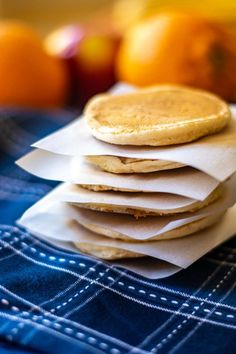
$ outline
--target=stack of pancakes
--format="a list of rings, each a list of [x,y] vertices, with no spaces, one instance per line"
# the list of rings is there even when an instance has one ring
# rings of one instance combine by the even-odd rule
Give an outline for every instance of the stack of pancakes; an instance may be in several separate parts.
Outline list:
[[[132,93],[117,95],[105,94],[96,96],[90,100],[85,108],[85,118],[93,136],[97,139],[112,144],[124,145],[165,147],[171,145],[188,143],[205,136],[217,133],[227,125],[231,117],[230,111],[226,103],[214,95],[204,91],[183,87],[166,85],[137,90]],[[189,215],[217,201],[224,193],[224,183],[221,183],[204,201],[197,200],[180,208],[175,207],[167,209],[159,207],[155,211],[140,207],[109,204],[108,200],[104,200],[100,203],[90,203],[76,204],[76,206],[94,210],[102,216],[106,215],[110,218],[115,214],[129,214],[128,218],[137,218],[136,227],[142,224],[142,218],[165,217],[173,216],[182,219],[184,215]],[[101,156],[86,156],[88,163],[95,165],[104,171],[116,174],[142,174],[144,180],[148,173],[176,169],[185,169],[182,163],[160,160],[155,160],[103,155]],[[223,212],[205,216],[199,219],[145,240],[143,242],[158,240],[169,239],[186,236],[209,227],[218,221],[223,214]],[[84,252],[106,259],[114,259],[130,257],[140,257],[144,255],[122,249],[88,244],[84,242],[76,246]],[[96,233],[101,235],[131,242],[137,242],[137,240],[117,232],[114,228],[97,226],[86,219],[85,223],[81,222],[82,226]],[[102,191],[114,191],[125,198],[131,198],[133,192],[137,192],[135,187],[131,190],[100,185],[93,185],[85,184],[83,188],[90,189],[92,194]],[[166,192],[167,200],[169,196]]]

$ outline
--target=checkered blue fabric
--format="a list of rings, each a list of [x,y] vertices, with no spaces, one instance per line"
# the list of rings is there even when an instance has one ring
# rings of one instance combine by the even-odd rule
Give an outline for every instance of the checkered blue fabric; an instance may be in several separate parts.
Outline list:
[[[146,279],[83,255],[58,249],[15,226],[15,221],[23,211],[47,193],[55,184],[31,176],[14,165],[14,161],[28,150],[31,143],[68,122],[73,118],[73,114],[59,111],[52,113],[0,111],[0,287],[0,353],[43,353],[62,354],[66,353],[95,354],[145,354],[150,353],[167,354],[207,354],[236,353],[236,293],[235,289],[236,259],[236,241],[232,240],[219,247],[187,269],[171,277],[156,281]]]

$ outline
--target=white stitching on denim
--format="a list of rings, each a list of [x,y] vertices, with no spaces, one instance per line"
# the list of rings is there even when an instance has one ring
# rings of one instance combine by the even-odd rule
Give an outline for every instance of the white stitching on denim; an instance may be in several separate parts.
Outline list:
[[[31,247],[31,249],[32,251],[37,252],[37,250],[35,248]],[[79,265],[81,265],[83,267],[87,266],[83,263],[79,263]],[[133,289],[135,287],[129,286],[128,287],[129,289]],[[150,294],[148,295],[154,298],[155,296],[155,294],[151,295]],[[124,285],[124,283],[122,282],[118,282],[119,286],[120,284]],[[175,300],[170,301],[174,304],[176,303]],[[139,290],[140,293],[144,293],[143,292],[142,288],[141,290]],[[39,255],[43,256],[46,254],[42,253]],[[163,297],[160,297],[161,300],[163,300]],[[196,305],[194,308],[196,309]],[[233,317],[230,318],[234,318],[234,314]],[[110,277],[110,278],[114,279],[111,277]],[[8,235],[9,237],[9,232]],[[184,306],[186,306],[185,304]],[[64,259],[63,260],[64,262]],[[207,309],[206,310],[207,312]]]
[[[1,303],[4,305],[9,305],[9,301],[3,298],[2,300],[1,298]]]
[[[174,290],[170,288],[153,283],[148,282],[138,278],[132,275],[128,274],[122,274],[128,278],[137,281],[142,284],[142,283],[146,285],[151,286],[154,288],[156,288],[164,291],[168,293],[181,296],[187,298],[189,298],[190,294],[189,294],[179,291]],[[220,306],[230,310],[236,310],[236,307],[225,304],[219,304]],[[204,301],[205,299],[200,297],[194,296],[191,295],[192,299],[198,301]],[[217,302],[209,300],[205,300],[206,304],[210,304],[213,305],[217,304]],[[116,268],[114,268],[114,271],[119,273],[123,272],[122,271]],[[121,286],[120,282],[117,283]],[[164,297],[161,297],[162,301]],[[142,293],[140,290],[138,291],[141,293]],[[122,285],[125,285],[123,282]],[[146,293],[146,291],[143,292]]]
[[[93,299],[94,299],[94,297],[101,293],[101,292],[105,290],[104,288],[100,288],[96,293],[89,298],[84,301],[84,302],[79,304],[79,306],[78,306],[74,309],[65,314],[64,318],[65,317],[66,318],[70,315],[75,311],[76,311]],[[110,286],[114,284],[114,283],[118,281],[118,280],[121,275],[120,275],[116,278],[118,279],[111,278],[113,279],[109,285]],[[107,271],[106,269],[105,273],[109,271],[111,269],[107,268]],[[95,279],[94,283],[97,280],[99,279]]]
[[[89,281],[92,281],[92,279],[86,277],[75,272],[69,270],[65,268],[60,268],[56,266],[48,265],[50,264],[40,262],[26,255],[20,251],[16,249],[10,245],[7,245],[11,248],[17,253],[21,254],[22,256],[23,257],[30,260],[34,263],[42,265],[46,267],[56,269],[65,272],[69,274],[72,274],[77,277],[80,277]],[[125,297],[130,298],[132,298],[131,297],[124,294],[115,289],[111,288],[105,284],[98,282],[94,282],[96,283],[103,287],[108,289],[112,291],[120,294]],[[154,307],[158,308],[155,305],[149,304],[139,300],[140,299],[136,299],[136,301],[150,307]],[[0,240],[1,243],[5,243],[4,241]],[[213,292],[215,291],[214,289]]]
[[[150,334],[139,344],[139,348],[145,344],[146,345],[147,343],[154,334],[155,336],[174,318],[176,314],[179,314],[183,307],[189,307],[189,305],[188,303],[194,295],[195,295],[212,279],[217,273],[221,268],[220,264],[207,278],[195,292],[191,295],[189,295],[189,298],[188,298],[186,303],[182,304],[175,314],[175,315],[173,315],[156,330]],[[153,349],[152,347],[152,352],[156,352],[157,349],[154,347]],[[178,329],[174,329],[172,333],[176,333]],[[194,308],[196,311],[199,307],[200,306],[195,306]],[[166,342],[168,340],[165,338],[164,342]],[[169,335],[168,339],[170,337],[170,333]]]
[[[93,272],[97,270],[93,267],[89,267],[89,269],[87,273],[86,274],[90,272],[91,271]],[[35,314],[32,318],[35,320],[36,320],[43,317],[41,316],[35,316]],[[53,325],[58,328],[62,328],[60,327],[62,326],[56,323]],[[105,269],[107,270],[105,271],[107,272],[113,267]],[[104,273],[100,273],[102,272],[98,273],[102,276],[106,274]],[[45,311],[45,315],[50,315],[50,313],[48,312],[46,313]],[[13,332],[17,333],[17,329],[15,332],[15,328],[13,328]],[[82,264],[79,265],[83,267],[86,265],[82,263]],[[77,293],[73,296],[76,297],[78,296],[78,293]],[[60,318],[60,320],[65,321],[65,320],[64,318]],[[44,324],[49,323],[47,319]],[[84,287],[86,288],[85,289],[89,288],[88,287],[88,285]],[[99,278],[100,277],[96,277],[98,278],[94,280],[98,280]],[[67,303],[63,303],[64,307],[66,304]],[[24,327],[19,325],[20,328],[22,328]],[[62,306],[57,306],[57,308],[61,307]],[[22,314],[25,313],[23,310]],[[77,323],[73,323],[74,325]],[[127,343],[124,344],[128,345]],[[91,284],[91,283],[89,284],[90,286]],[[66,321],[70,321],[68,320],[66,320]],[[99,332],[98,332],[99,334],[101,333]],[[82,280],[81,278],[80,280]],[[53,310],[52,312],[54,312]],[[72,322],[71,320],[70,322]],[[64,259],[63,260],[64,262]],[[29,316],[29,313],[28,314]]]
[[[128,289],[133,290],[137,290],[136,287],[135,287],[131,285],[125,285],[125,283],[120,281],[117,283],[121,286],[126,286]],[[157,298],[158,297],[157,295],[152,293],[148,293],[149,296],[153,298]],[[138,292],[142,294],[146,294],[147,293],[146,291],[142,289],[138,289]],[[159,300],[160,299],[163,301],[167,301],[167,299],[165,297],[159,296]],[[191,298],[200,301],[202,301],[206,299],[199,298],[199,299],[196,297]],[[176,300],[171,300],[172,304],[177,304]],[[110,280],[114,279],[113,277],[109,277],[106,279]],[[209,303],[215,304],[215,302],[211,302],[211,300]],[[87,265],[83,264],[83,268],[84,267]],[[184,306],[190,306],[185,304]],[[74,260],[73,263],[76,263]],[[78,264],[81,266],[81,263]],[[221,264],[223,263],[221,262],[220,262]],[[55,256],[54,258],[56,259]],[[70,264],[70,261],[69,262]]]
[[[80,305],[65,314],[65,315],[62,317],[66,319],[69,315],[75,311],[76,311],[82,306],[93,298],[94,298],[94,295],[88,299],[87,299],[82,303],[78,304]],[[120,353],[120,351],[116,348],[111,348],[110,352],[113,353]],[[84,288],[86,289],[87,288],[93,283],[99,279],[101,277],[97,277],[94,281],[90,282],[92,283],[88,285]],[[90,338],[90,343],[97,341],[94,337],[90,337],[88,339]],[[108,277],[113,283],[117,281],[118,280],[111,277]],[[104,274],[103,272],[101,276],[102,277],[111,269],[107,268]],[[95,295],[96,295],[105,289],[100,289]],[[106,346],[107,348],[107,343]]]
[[[77,344],[76,338],[68,336],[66,333],[62,333],[54,330],[53,328],[47,327],[41,324],[38,324],[29,320],[21,319],[21,321],[34,327],[38,329],[51,334],[55,336],[56,337],[62,338],[68,341],[69,342],[74,342]],[[19,320],[17,316],[1,312],[0,313],[0,317],[1,317],[13,320],[18,322]],[[10,341],[14,338],[10,334],[5,337]],[[99,348],[93,347],[93,350],[99,352],[98,349]],[[84,342],[85,344],[89,344],[90,343]]]
[[[210,313],[208,313],[203,321],[198,321],[194,328],[178,343],[169,351],[169,354],[172,353],[172,354],[188,340],[198,329],[205,321],[206,323],[206,319],[208,319],[217,307],[217,305],[215,305],[215,306]],[[232,291],[235,288],[236,282],[234,282],[230,289],[224,294],[220,301],[223,301]],[[233,267],[232,268],[233,270]]]
[[[65,333],[70,334],[76,332],[75,334],[79,339],[85,338],[86,341],[89,338],[91,338],[91,336],[86,335],[74,329],[68,327],[62,328],[62,325],[60,324],[47,319],[43,318],[41,322],[36,324],[40,326],[40,324],[42,324],[46,326],[53,326],[54,328],[63,330]],[[16,327],[15,327],[10,330],[11,335],[10,333],[11,339],[13,339],[13,333],[14,335],[18,332]],[[22,319],[23,320],[23,323],[21,322],[18,324],[20,328],[23,328],[24,327],[24,323],[29,323],[29,321],[27,322],[26,320]],[[36,315],[32,316],[32,321],[36,317],[35,320],[36,320],[43,317],[42,316],[35,316]],[[119,345],[120,344],[122,343],[126,345],[129,347],[131,346],[127,343],[120,341]],[[50,315],[54,317],[58,317],[57,316],[51,315],[49,312],[48,315]],[[59,320],[63,320],[65,318],[58,318]],[[42,308],[43,314],[44,312],[46,316],[46,313]],[[98,342],[101,340],[99,339],[95,340]],[[147,353],[146,351],[142,351],[142,353]],[[8,301],[8,305],[11,306],[9,302]],[[21,319],[20,317],[17,317],[17,319]],[[111,342],[112,341],[112,337],[110,337]],[[109,345],[114,345],[114,343],[113,343]],[[106,344],[107,346],[108,349],[108,344]],[[29,315],[29,311],[27,314]],[[101,333],[99,332],[98,332],[99,334]],[[91,342],[91,341],[92,340],[88,341]]]
[[[113,268],[114,271],[118,273],[122,274],[127,278],[134,279],[134,280],[149,286],[154,286],[152,287],[157,288],[168,292],[171,293],[186,297],[188,298],[189,294],[184,293],[180,291],[176,291],[172,289],[164,287],[165,286],[160,286],[156,284],[148,282],[126,273],[116,268]],[[205,299],[200,297],[192,296],[191,296],[193,300],[201,301],[207,302],[205,303],[214,305],[218,303],[213,301],[207,300],[205,301]],[[236,310],[236,307],[225,304],[218,304],[219,306],[233,310]],[[38,240],[38,243],[43,247],[50,250],[55,251],[54,249]],[[69,263],[73,264],[77,263],[73,260],[69,260]],[[119,285],[123,286],[126,285],[122,282],[118,282]],[[142,293],[146,293],[146,291],[142,290],[138,290],[138,292]],[[55,250],[60,253],[64,253],[63,251]],[[29,238],[33,238],[32,237],[29,233]],[[101,264],[103,263],[101,262],[97,262]],[[163,300],[163,296],[161,299]]]
[[[175,332],[173,334],[173,330],[158,343],[157,346],[153,347],[152,350],[156,349],[156,352],[163,347],[163,345],[167,343],[170,338],[174,338],[172,337],[181,329],[183,325],[185,325],[192,316],[193,315],[198,311],[198,309],[194,309],[189,315],[189,316],[181,322],[178,326],[174,328]],[[212,295],[216,290],[218,286],[217,285],[222,285],[231,273],[233,271],[234,267],[231,267],[230,269],[224,276],[216,285],[213,290],[209,293],[208,292],[207,298],[211,297]],[[204,312],[210,313],[211,311],[208,309],[203,309]],[[199,305],[199,308],[205,303],[203,302],[202,301]]]
[[[64,302],[60,305],[58,305],[54,308],[48,311],[51,311],[53,313],[57,310],[59,310],[62,306],[66,306],[67,305],[67,301],[65,302]],[[49,321],[48,319],[45,319],[41,320],[45,322],[43,323],[47,325],[50,325],[52,321]],[[16,327],[14,328],[15,334],[18,334],[20,327],[18,326],[17,330]],[[32,318],[34,317],[34,321],[35,319],[36,321],[40,318],[42,318],[42,316],[34,316]],[[29,314],[36,308],[32,307],[31,308],[29,311]],[[44,305],[49,302],[47,301],[40,304],[40,306]],[[81,281],[81,279],[79,279],[72,285],[74,286],[76,282],[77,283]],[[72,297],[76,298],[78,295],[78,293],[77,293]],[[51,313],[47,311],[47,314],[45,311],[45,315],[51,315],[49,314]],[[58,324],[57,329],[61,328],[61,326],[62,325]],[[90,271],[89,269],[85,274],[87,275]],[[62,296],[60,295],[64,292],[62,292],[58,294],[58,296]],[[61,260],[64,262],[65,260],[66,259]],[[53,323],[55,325],[56,323],[57,322]],[[71,287],[72,286],[68,287],[71,288]],[[54,298],[55,300],[55,297]],[[22,327],[23,329],[23,326]]]
[[[89,288],[90,285],[95,284],[93,283],[102,277],[97,277],[93,282],[93,280],[87,285],[82,289],[80,289],[79,293],[82,293]],[[68,300],[63,303],[63,306],[65,306],[73,300],[73,298],[77,298],[78,296],[78,292],[76,293],[75,294],[71,296],[71,294],[69,295],[70,297]],[[54,312],[55,314],[56,309],[58,309],[58,306],[55,307],[51,309],[49,309],[50,312]],[[84,274],[88,275],[91,271],[90,269]],[[59,305],[60,307],[59,308],[61,308],[61,306]]]
[[[128,299],[136,302],[144,306],[157,309],[160,310],[171,313],[175,313],[181,316],[187,317],[189,314],[182,313],[178,313],[167,308],[164,308],[156,305],[150,304],[148,303],[132,297],[126,294],[120,292],[115,289],[111,288],[108,286],[99,282],[94,282],[96,283],[101,286],[102,286],[107,289]],[[57,270],[62,271],[66,273],[77,275],[79,278],[79,275],[73,272],[63,268],[49,266],[49,265],[35,260],[22,254],[23,257],[28,259],[32,261],[33,263],[37,264]],[[223,323],[211,320],[206,321],[208,322],[219,326],[223,326],[229,328],[236,328],[236,326],[227,323]],[[192,316],[193,319],[196,319],[201,320],[201,318],[197,316]],[[92,281],[92,279],[84,277],[84,279],[91,281]]]
[[[212,259],[208,257],[207,256],[208,261],[215,264],[220,264],[223,262],[221,261],[216,259]],[[235,267],[236,269],[236,264],[232,262],[224,262],[224,265],[231,267]]]

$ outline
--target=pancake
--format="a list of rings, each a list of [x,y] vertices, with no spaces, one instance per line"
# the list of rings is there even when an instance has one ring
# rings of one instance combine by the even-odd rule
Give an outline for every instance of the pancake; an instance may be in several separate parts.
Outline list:
[[[138,145],[163,146],[190,142],[204,136],[216,133],[223,129],[230,120],[231,114],[228,105],[222,100],[213,94],[200,90],[182,86],[160,85],[158,86],[138,90],[134,92],[120,95],[102,94],[96,96],[89,101],[85,108],[84,113],[87,123],[93,135],[98,139],[112,144],[129,145]]]
[[[115,156],[101,155],[99,156],[86,156],[85,159],[89,162],[107,172],[118,174],[125,173],[129,174],[130,173],[146,173],[169,170],[186,166],[180,163],[162,160],[143,159],[123,157]]]
[[[111,238],[124,240],[130,242],[148,242],[156,240],[163,240],[179,238],[189,235],[204,229],[214,224],[222,217],[225,212],[222,212],[210,215],[189,223],[163,233],[145,240],[140,240],[134,239],[128,236],[117,231],[104,226],[98,225],[92,222],[90,223],[86,220],[80,220],[79,223],[81,225],[85,228],[91,230],[91,231],[100,235],[106,236]]]
[[[88,243],[82,242],[84,243],[79,242],[81,243],[74,243],[75,246],[82,252],[102,259],[107,260],[111,260],[127,258],[131,258],[144,257],[145,255],[137,253],[132,252],[127,250],[123,250],[118,248],[104,246],[100,246],[95,244]]]
[[[86,203],[71,203],[72,205],[87,209],[100,211],[105,212],[113,213],[130,214],[137,218],[146,216],[150,215],[154,216],[155,215],[171,215],[188,212],[193,212],[207,206],[208,205],[213,202],[221,196],[223,192],[223,186],[219,185],[205,200],[201,201],[197,201],[187,205],[178,208],[168,209],[157,209],[153,210],[149,209],[145,209],[141,207],[134,207],[136,206],[128,207],[125,205],[119,205],[109,204],[104,201],[103,203],[92,203],[94,202]]]
[[[137,253],[127,250],[114,247],[104,246],[84,242],[82,243],[75,243],[75,245],[79,250],[83,252],[97,257],[103,259],[107,260],[111,260],[127,258],[133,258],[144,257],[145,255],[146,254]],[[205,218],[204,224],[203,226],[203,221],[199,220],[195,222],[196,226],[190,226],[189,224],[189,229],[195,229],[194,233],[195,232],[199,231],[211,226],[220,220],[224,213],[220,213],[222,214],[217,214],[213,216],[209,216]],[[159,240],[161,240],[160,237]]]
[[[114,187],[110,186],[102,185],[82,184],[80,184],[81,187],[89,190],[97,192],[106,191],[114,191],[131,192],[135,193],[136,192],[141,192],[135,189],[130,189]],[[148,191],[144,191],[147,193],[148,193]]]

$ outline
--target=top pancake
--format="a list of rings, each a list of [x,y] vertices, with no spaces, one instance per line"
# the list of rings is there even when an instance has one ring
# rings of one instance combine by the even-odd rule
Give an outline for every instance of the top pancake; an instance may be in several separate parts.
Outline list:
[[[132,93],[117,95],[105,94],[96,96],[90,100],[85,108],[85,117],[93,135],[97,138],[108,143],[124,145],[139,145],[162,146],[189,142],[204,136],[219,132],[229,122],[231,115],[230,111],[226,103],[216,96],[205,91],[179,86],[161,85],[157,86],[138,90]]]

